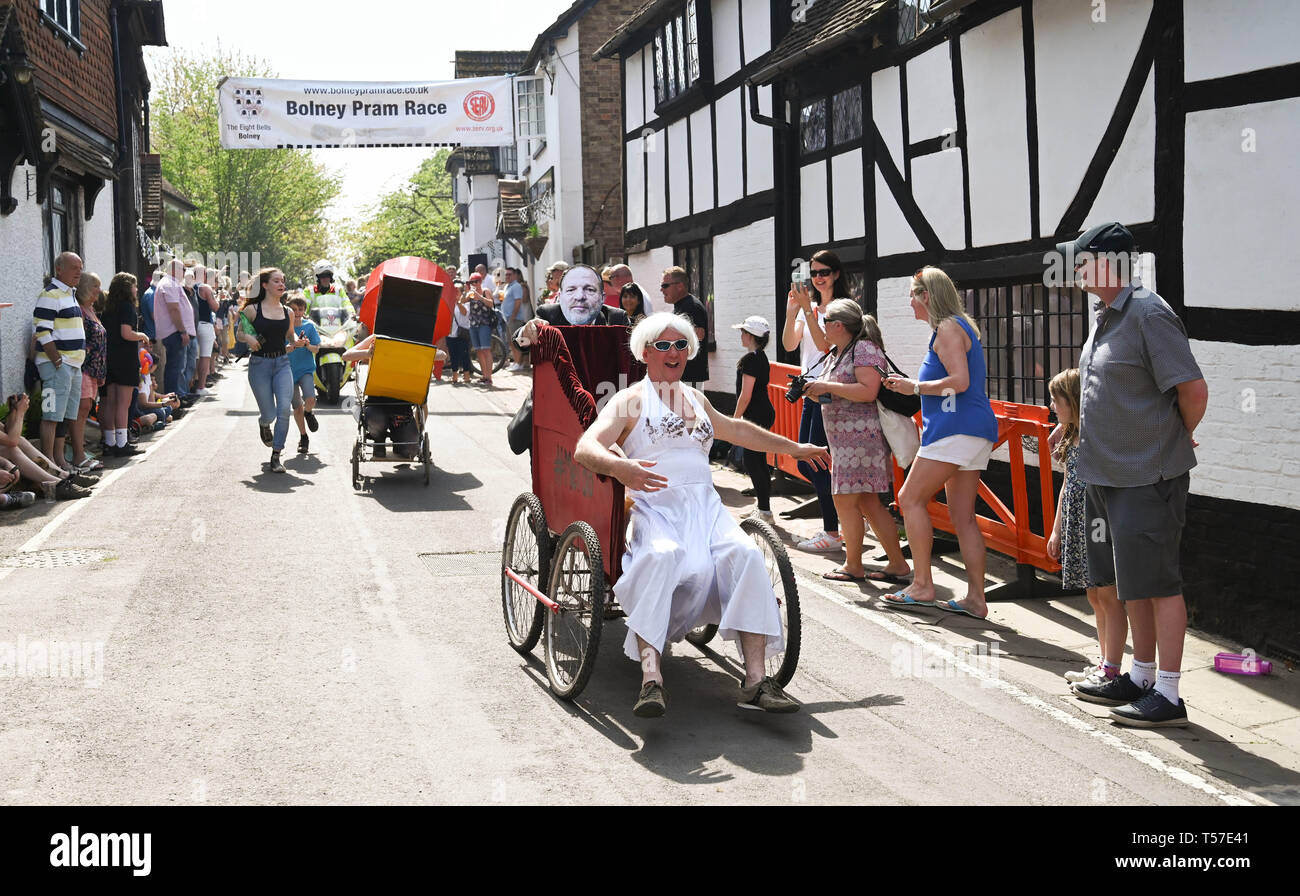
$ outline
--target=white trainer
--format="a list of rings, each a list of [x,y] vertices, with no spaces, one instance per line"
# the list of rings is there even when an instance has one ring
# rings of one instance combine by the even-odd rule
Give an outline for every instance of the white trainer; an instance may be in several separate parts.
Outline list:
[[[830,535],[824,531],[821,531],[812,537],[797,544],[797,548],[804,551],[826,553],[837,552],[843,548],[843,537]]]

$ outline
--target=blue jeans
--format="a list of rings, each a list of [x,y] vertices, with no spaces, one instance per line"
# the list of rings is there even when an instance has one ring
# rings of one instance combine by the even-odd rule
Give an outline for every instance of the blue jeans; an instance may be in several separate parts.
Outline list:
[[[823,519],[823,529],[827,532],[837,532],[839,528],[838,515],[833,502],[831,487],[831,473],[827,470],[820,470],[801,460],[797,465],[799,470],[812,484],[816,492]],[[828,442],[824,428],[821,406],[817,401],[804,398],[800,423],[799,442],[827,446]]]
[[[185,392],[192,394],[191,385],[194,381],[199,353],[199,345],[197,336],[191,336],[185,352],[184,384]],[[198,384],[198,388],[203,388],[205,384]]]
[[[474,351],[491,348],[491,342],[493,326],[484,324],[486,325],[471,325],[469,328],[469,334],[471,347]],[[490,370],[486,373],[490,376]]]
[[[293,394],[293,377],[288,355],[272,358],[252,356],[249,361],[249,382],[259,408],[259,424],[269,425],[274,420],[273,450],[278,452],[284,448],[289,428]]]
[[[164,385],[164,392],[172,393],[180,397],[188,393],[188,388],[182,390],[181,383],[184,373],[187,350],[182,344],[182,335],[179,331],[163,338],[163,343],[166,353],[166,364],[163,377]]]

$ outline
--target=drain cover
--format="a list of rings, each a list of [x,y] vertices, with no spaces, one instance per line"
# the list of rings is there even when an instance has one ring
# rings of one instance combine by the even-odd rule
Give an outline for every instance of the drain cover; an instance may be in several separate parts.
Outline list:
[[[500,575],[501,565],[501,552],[484,552],[426,553],[419,556],[431,573],[439,577],[459,578],[466,577],[496,577]]]
[[[35,568],[48,569],[74,567],[114,559],[110,551],[93,549],[56,550],[24,552],[4,558],[0,562],[0,567],[17,568]]]

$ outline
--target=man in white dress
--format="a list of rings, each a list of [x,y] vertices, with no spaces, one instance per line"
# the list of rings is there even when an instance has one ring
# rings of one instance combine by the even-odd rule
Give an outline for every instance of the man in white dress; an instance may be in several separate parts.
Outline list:
[[[641,662],[644,681],[633,713],[643,717],[658,717],[666,710],[660,659],[667,642],[679,639],[698,624],[717,623],[722,637],[739,641],[747,670],[738,705],[767,712],[795,712],[799,707],[765,671],[765,657],[785,649],[778,604],[759,550],[725,510],[712,483],[707,450],[714,436],[753,450],[783,453],[825,469],[830,463],[828,449],[810,444],[798,444],[748,422],[719,413],[700,392],[680,382],[687,361],[700,347],[691,320],[665,311],[645,318],[631,333],[631,352],[646,363],[647,375],[644,381],[615,394],[576,445],[574,460],[595,473],[618,479],[634,498],[622,574],[614,590],[628,617],[627,654]]]

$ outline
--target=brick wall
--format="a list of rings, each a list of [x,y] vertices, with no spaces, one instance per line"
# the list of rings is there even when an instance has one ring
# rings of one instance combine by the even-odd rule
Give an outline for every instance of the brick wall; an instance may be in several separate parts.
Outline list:
[[[115,140],[117,129],[111,33],[109,23],[109,0],[82,0],[80,7],[80,40],[86,49],[81,55],[43,22],[35,0],[23,0],[14,3],[28,52],[36,70],[35,79],[40,93],[62,109],[89,125],[101,134]]]
[[[578,69],[582,106],[583,204],[584,238],[596,240],[606,256],[624,254],[624,213],[622,197],[622,128],[621,61],[617,58],[594,62],[591,57],[608,39],[611,33],[643,5],[641,0],[600,0],[582,17],[579,27]]]

